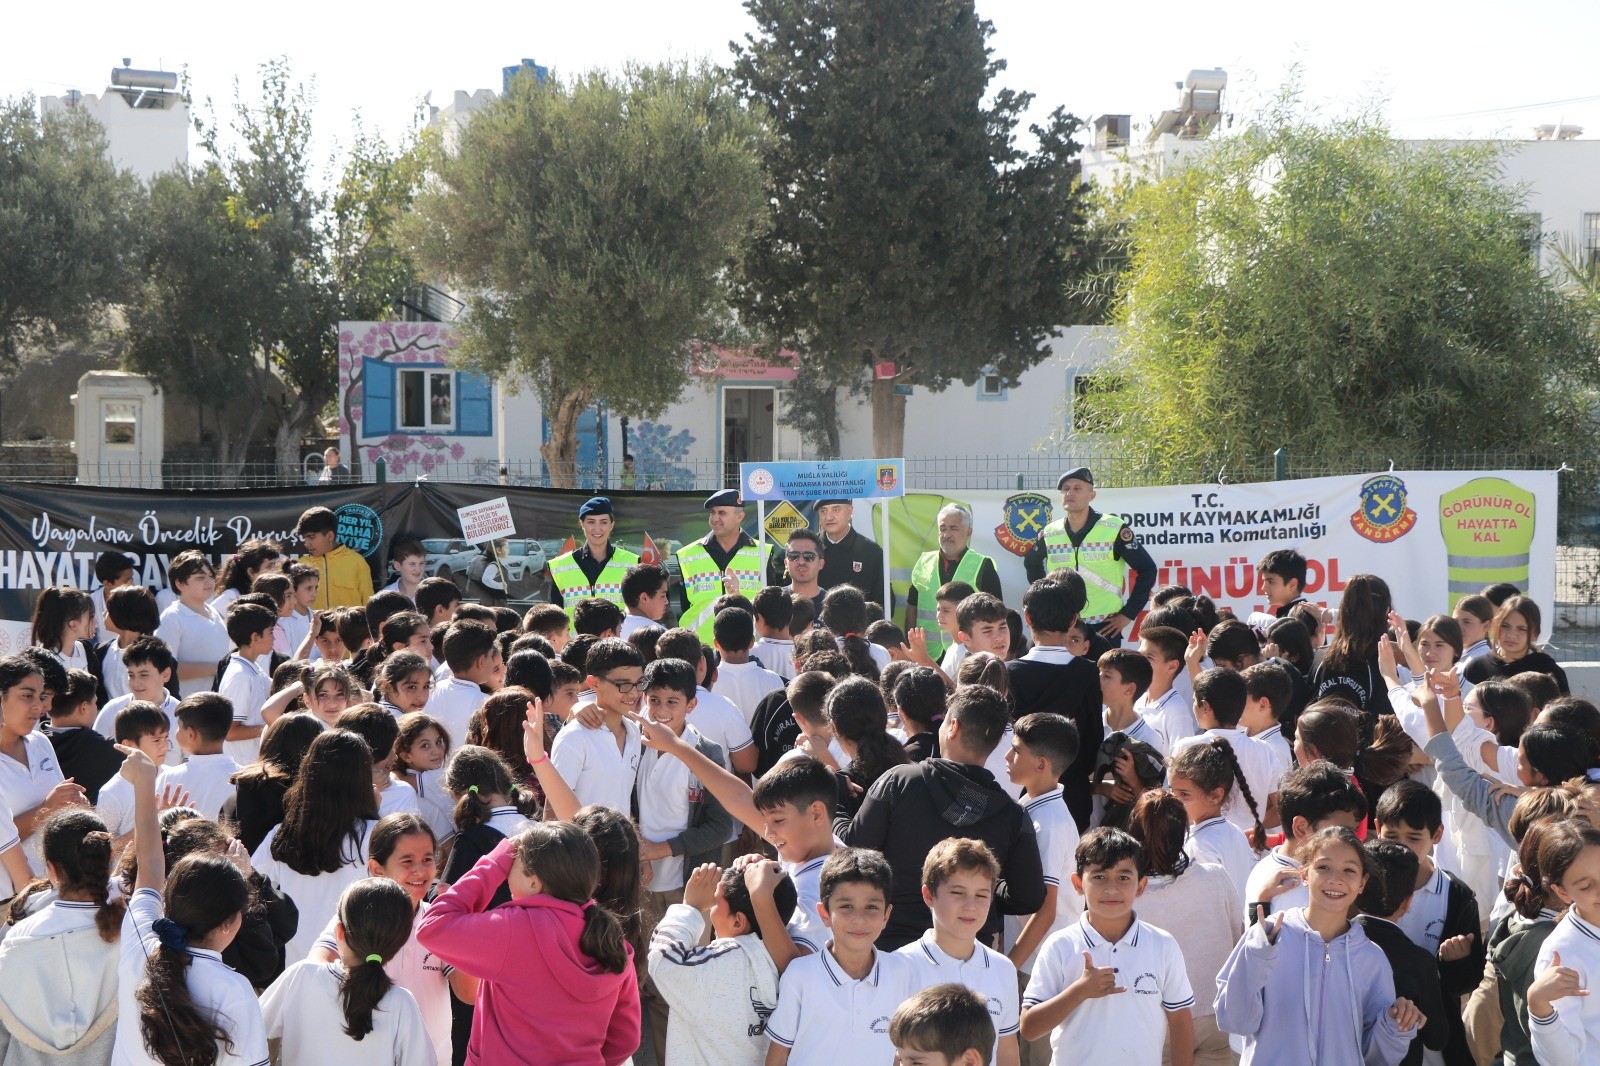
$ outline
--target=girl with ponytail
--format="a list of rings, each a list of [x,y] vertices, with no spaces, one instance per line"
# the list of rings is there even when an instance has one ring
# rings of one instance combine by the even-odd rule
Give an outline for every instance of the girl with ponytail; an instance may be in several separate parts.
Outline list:
[[[1180,748],[1168,761],[1168,785],[1174,798],[1183,806],[1190,823],[1183,848],[1190,859],[1219,865],[1227,872],[1242,900],[1249,877],[1257,861],[1256,852],[1266,849],[1265,833],[1256,810],[1256,804],[1238,767],[1230,742],[1220,737],[1212,737],[1205,741]],[[1221,814],[1227,797],[1236,782],[1256,819],[1252,840]]]
[[[70,810],[52,815],[43,828],[43,855],[49,877],[32,883],[12,900],[4,951],[0,953],[0,1061],[15,1062],[9,1046],[14,1041],[29,1049],[48,1048],[54,1062],[109,1062],[114,1038],[119,934],[125,909],[123,901],[107,901],[113,841],[103,821],[90,811]],[[57,894],[51,899],[42,893],[53,886]],[[33,1061],[27,1050],[17,1056]]]
[[[868,641],[865,634],[869,621],[865,598],[859,590],[850,585],[841,585],[827,592],[822,604],[820,619],[822,625],[837,635],[838,648],[845,656],[853,673],[876,682],[882,669],[890,660],[888,654],[883,648]]]
[[[305,959],[290,966],[262,997],[261,1009],[268,1038],[282,1040],[281,1066],[307,1066],[335,1061],[346,1066],[436,1066],[438,1059],[413,993],[394,983],[384,966],[404,948],[411,934],[412,902],[404,887],[385,877],[371,877],[348,886],[339,899],[334,929],[336,960]]]
[[[1216,977],[1243,931],[1241,896],[1242,885],[1236,888],[1229,873],[1192,849],[1187,807],[1169,791],[1155,789],[1142,793],[1130,813],[1127,831],[1142,843],[1149,866],[1148,883],[1137,904],[1140,919],[1171,933],[1181,947],[1184,966],[1192,987],[1204,989],[1216,988]],[[1194,1006],[1194,1062],[1232,1062],[1226,1035],[1219,1031],[1210,997],[1199,996]],[[1242,839],[1237,828],[1223,824]]]
[[[120,1063],[159,1064],[163,1066],[215,1066],[222,1063],[259,1064],[269,1059],[259,1004],[248,980],[221,962],[221,953],[233,942],[251,898],[245,877],[231,860],[215,855],[189,855],[167,872],[156,807],[154,764],[139,749],[118,745],[127,757],[119,773],[131,783],[135,795],[134,846],[138,866],[121,933],[114,1060]]]
[[[541,1062],[622,1062],[640,1046],[640,997],[631,949],[616,916],[593,900],[601,875],[601,856],[587,833],[570,822],[537,823],[517,837],[503,840],[434,903],[416,932],[423,945],[448,964],[481,979],[471,1041],[477,1062],[522,1062],[530,1048],[539,1048]],[[491,899],[509,885],[510,904],[490,910]]]
[[[443,786],[455,799],[454,822],[456,833],[442,881],[453,883],[468,872],[503,840],[514,836],[530,825],[530,812],[524,806],[533,798],[517,788],[505,759],[491,748],[468,744],[456,750],[445,771]],[[496,905],[510,899],[509,891],[504,891],[495,900]]]
[[[93,640],[98,630],[93,600],[88,594],[68,586],[49,586],[38,595],[32,620],[31,642],[56,655],[66,669],[91,669],[91,663],[97,664],[98,656],[93,654]]]
[[[236,553],[224,560],[216,579],[217,591],[210,603],[217,612],[225,616],[229,604],[240,596],[252,591],[254,581],[261,576],[281,570],[285,557],[281,547],[272,541],[261,539],[250,539],[240,544]]]
[[[887,712],[881,692],[876,684],[864,678],[853,676],[840,682],[828,692],[824,705],[824,712],[833,724],[835,738],[850,760],[844,775],[861,790],[861,796],[886,772],[909,761],[904,746],[887,732]],[[850,800],[849,808],[859,807],[859,799]],[[853,794],[853,790],[846,790],[847,795]]]

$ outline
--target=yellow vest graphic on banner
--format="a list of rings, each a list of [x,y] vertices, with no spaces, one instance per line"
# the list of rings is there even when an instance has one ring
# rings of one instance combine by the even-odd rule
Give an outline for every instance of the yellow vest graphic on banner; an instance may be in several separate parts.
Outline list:
[[[1480,592],[1486,585],[1510,581],[1526,593],[1528,587],[1531,547],[1535,530],[1535,498],[1533,493],[1501,478],[1478,478],[1444,494],[1440,498],[1441,531],[1447,554],[1449,603],[1452,610],[1463,597]]]
[[[765,530],[778,544],[786,546],[789,536],[793,532],[806,527],[807,523],[801,512],[788,501],[783,499],[766,516],[764,526]]]

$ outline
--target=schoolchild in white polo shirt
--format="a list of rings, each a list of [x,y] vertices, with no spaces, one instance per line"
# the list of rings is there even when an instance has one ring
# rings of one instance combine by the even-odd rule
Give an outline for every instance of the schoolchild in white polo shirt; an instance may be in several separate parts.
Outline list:
[[[728,699],[703,687],[708,673],[705,648],[694,630],[680,627],[666,631],[656,642],[656,659],[675,658],[688,662],[696,668],[697,698],[695,710],[690,715],[689,722],[702,736],[721,747],[725,755],[725,763],[735,774],[752,774],[756,770],[759,753],[755,746],[749,724],[742,712]]]
[[[37,666],[22,656],[10,656],[0,659],[0,805],[10,814],[34,874],[44,873],[41,829],[50,815],[63,806],[84,803],[84,788],[64,780],[50,737],[37,729],[47,707],[44,678]]]
[[[136,700],[117,713],[114,738],[117,744],[143,751],[157,767],[161,766],[170,745],[169,723],[165,714],[153,704]],[[122,776],[114,776],[102,787],[97,798],[96,809],[114,839],[114,847],[120,849],[134,829],[135,811],[135,791],[133,785]]]
[[[156,634],[169,648],[176,660],[180,697],[210,689],[215,676],[216,664],[228,655],[232,646],[225,623],[209,603],[216,586],[215,574],[210,562],[199,551],[186,551],[173,560],[168,569],[169,582],[179,598],[163,610]]]
[[[1135,709],[1137,702],[1150,687],[1152,672],[1149,660],[1135,650],[1127,648],[1113,648],[1101,654],[1096,664],[1099,671],[1102,700],[1102,720],[1106,737],[1115,732],[1121,732],[1129,739],[1147,744],[1159,751],[1165,751],[1165,740]]]
[[[452,737],[465,738],[472,714],[481,707],[486,698],[482,685],[495,686],[503,662],[493,627],[483,622],[464,620],[451,623],[443,639],[444,664],[449,667],[449,677],[436,680],[434,693],[426,706],[426,712],[439,721]]]
[[[1052,935],[1044,944],[1022,1000],[1021,1036],[1029,1040],[1049,1033],[1055,1061],[1064,1063],[1089,1048],[1096,1060],[1127,1066],[1160,1066],[1164,1045],[1170,1045],[1172,1066],[1191,1066],[1193,1042],[1192,994],[1178,942],[1166,932],[1137,920],[1134,903],[1145,887],[1147,874],[1143,849],[1137,840],[1120,830],[1103,828],[1088,832],[1077,848],[1073,887],[1085,897],[1085,912],[1079,921]]]
[[[1272,914],[1309,905],[1309,894],[1301,877],[1302,864],[1294,854],[1300,841],[1316,831],[1335,825],[1354,830],[1365,818],[1368,810],[1365,798],[1340,769],[1327,760],[1318,760],[1285,774],[1279,785],[1279,804],[1285,841],[1260,858],[1243,888],[1244,921],[1247,928]]]
[[[758,637],[751,649],[752,657],[766,669],[778,675],[786,684],[795,676],[794,643],[788,630],[793,613],[793,603],[790,593],[781,586],[766,586],[752,600],[755,629]]]
[[[1045,904],[1031,916],[1007,916],[1005,926],[1008,955],[1023,979],[1030,973],[1043,940],[1075,920],[1082,910],[1082,897],[1071,888],[1071,877],[1075,869],[1075,854],[1080,835],[1059,783],[1062,773],[1076,758],[1078,746],[1077,730],[1066,716],[1040,711],[1018,719],[1006,762],[1009,780],[1024,790],[1021,802],[1035,828],[1046,890]]]
[[[1242,671],[1247,691],[1247,702],[1238,726],[1252,738],[1266,744],[1273,754],[1277,775],[1274,779],[1274,791],[1280,778],[1296,765],[1290,740],[1284,733],[1280,719],[1293,697],[1293,681],[1288,671],[1292,668],[1274,660],[1255,664]]]
[[[1157,732],[1161,742],[1157,747],[1163,756],[1168,754],[1176,741],[1199,732],[1192,709],[1191,699],[1177,684],[1177,678],[1184,675],[1184,656],[1188,643],[1182,632],[1169,626],[1145,625],[1140,632],[1139,650],[1151,664],[1152,676],[1149,688],[1135,703],[1135,711]]]
[[[917,990],[954,981],[982,996],[996,1026],[996,1043],[991,1050],[997,1062],[1018,1062],[1019,992],[1015,967],[1007,957],[978,942],[976,938],[988,915],[1000,866],[986,844],[972,839],[948,838],[932,847],[923,865],[923,898],[932,913],[933,926],[916,942],[901,947],[897,953],[911,960]]]
[[[271,677],[258,661],[271,654],[276,619],[268,609],[249,603],[236,606],[227,616],[228,633],[237,650],[230,655],[218,691],[232,703],[235,721],[229,732],[225,751],[240,767],[254,762],[259,754],[260,736],[267,723],[262,714],[263,705],[271,694]]]
[[[172,653],[162,641],[153,637],[140,639],[125,649],[123,659],[127,669],[130,693],[110,700],[99,709],[93,724],[94,730],[108,739],[115,740],[115,721],[117,713],[136,700],[157,704],[168,716],[170,734],[175,736],[178,730],[176,711],[179,701],[167,688],[177,665]],[[174,746],[168,752],[166,765],[175,765],[183,761],[183,753]]]
[[[1600,973],[1600,868],[1600,831],[1576,819],[1559,823],[1546,831],[1539,847],[1540,871],[1556,898],[1569,907],[1544,942],[1534,968],[1535,978],[1526,992],[1532,1053],[1542,1066],[1576,1066],[1594,1062],[1600,1046],[1600,997],[1590,995],[1596,973]]]
[[[912,992],[915,979],[910,961],[902,955],[880,952],[873,946],[887,925],[892,871],[883,856],[871,850],[844,848],[828,858],[820,872],[818,915],[830,933],[822,951],[793,960],[782,976],[777,1007],[767,1021],[767,1032],[773,1043],[766,1066],[840,1066],[847,1063],[890,1063],[896,1055],[888,1034],[890,1017]]]
[[[628,568],[621,584],[620,593],[626,612],[617,635],[625,640],[635,630],[653,626],[665,628],[662,620],[669,605],[668,592],[670,577],[665,569],[655,564],[641,563]]]
[[[182,764],[163,768],[157,779],[157,795],[166,787],[177,786],[188,792],[190,805],[205,819],[216,821],[224,803],[236,793],[231,777],[241,768],[224,749],[224,741],[235,721],[234,709],[228,698],[216,693],[201,693],[181,701],[177,709],[179,727],[176,734],[176,744],[188,758]]]
[[[632,644],[614,637],[595,642],[587,654],[587,683],[595,691],[595,705],[603,715],[603,724],[596,729],[585,725],[576,715],[558,732],[550,748],[550,760],[575,794],[581,805],[600,804],[611,808],[626,816],[631,814],[632,797],[641,755],[638,726],[629,718],[636,713],[643,696],[644,660],[640,653]]]
[[[715,646],[722,659],[717,672],[716,692],[729,700],[738,708],[747,724],[753,720],[756,708],[763,697],[784,687],[785,680],[753,657],[754,621],[752,614],[742,608],[729,607],[715,615],[713,626]]]
[[[1198,735],[1171,742],[1168,756],[1175,756],[1188,746],[1213,743],[1219,739],[1225,742],[1233,764],[1234,780],[1228,789],[1222,808],[1222,816],[1247,834],[1261,835],[1262,825],[1270,809],[1276,806],[1275,795],[1280,774],[1274,754],[1267,745],[1241,732],[1237,727],[1247,699],[1247,685],[1239,673],[1230,669],[1214,667],[1202,672],[1195,682],[1195,716],[1203,731]],[[1265,846],[1259,838],[1252,843],[1259,848]]]

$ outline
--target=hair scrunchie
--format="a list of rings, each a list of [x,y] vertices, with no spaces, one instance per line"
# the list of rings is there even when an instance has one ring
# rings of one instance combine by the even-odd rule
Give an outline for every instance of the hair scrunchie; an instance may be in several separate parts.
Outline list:
[[[152,929],[162,946],[176,950],[187,950],[187,933],[184,927],[166,917],[162,917],[155,920],[152,924]]]
[[[365,960],[368,963],[382,964],[383,962],[382,956],[376,953],[366,955]]]

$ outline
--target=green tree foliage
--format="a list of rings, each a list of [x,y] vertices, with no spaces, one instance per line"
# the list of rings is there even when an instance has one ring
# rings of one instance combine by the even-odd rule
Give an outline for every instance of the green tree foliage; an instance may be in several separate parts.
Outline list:
[[[21,345],[47,342],[57,336],[81,333],[123,292],[128,280],[133,235],[130,216],[137,193],[136,182],[126,173],[119,174],[106,156],[104,131],[85,111],[73,110],[40,119],[35,99],[28,97],[0,101],[0,366],[14,366]]]
[[[300,441],[337,393],[337,325],[341,318],[377,318],[389,313],[414,278],[409,259],[394,233],[424,174],[423,142],[419,137],[397,150],[358,128],[342,164],[331,181],[315,173],[310,157],[313,101],[305,86],[294,83],[286,62],[279,60],[263,65],[258,100],[248,101],[237,91],[228,130],[213,122],[201,126],[202,166],[156,178],[141,228],[144,235],[143,279],[128,310],[128,343],[123,362],[208,412],[219,462],[241,463],[265,413],[274,412],[278,463],[293,467],[299,460]]]
[[[1075,314],[1067,289],[1075,273],[1082,217],[1074,135],[1082,124],[1060,108],[1030,129],[1039,147],[1025,153],[1015,135],[1031,96],[1000,89],[987,99],[992,79],[1004,68],[986,45],[993,26],[978,17],[972,0],[746,0],[758,30],[736,49],[734,81],[747,98],[770,114],[776,135],[764,151],[770,181],[767,230],[747,259],[740,309],[755,327],[802,354],[810,380],[828,392],[837,384],[860,389],[864,369],[894,362],[897,377],[874,382],[874,445],[879,455],[900,453],[905,405],[891,387],[898,381],[940,390],[956,379],[971,384],[986,366],[1013,380],[1043,357],[1040,345]]]
[[[470,365],[499,376],[519,375],[538,391],[552,427],[541,453],[556,484],[573,483],[577,418],[594,400],[604,401],[613,414],[654,419],[676,400],[689,378],[694,341],[716,340],[728,319],[725,274],[760,211],[761,177],[756,151],[763,129],[712,68],[634,66],[619,76],[596,71],[565,82],[520,76],[501,99],[474,116],[455,149],[436,158],[435,185],[419,199],[415,237],[421,262],[468,293],[461,354]]]
[[[1154,476],[1185,478],[1201,467],[1242,469],[1282,444],[1295,457],[1367,455],[1412,462],[1468,450],[1583,455],[1593,450],[1597,343],[1576,300],[1537,268],[1519,192],[1500,183],[1496,144],[1398,143],[1379,119],[1362,114],[1319,125],[1297,112],[1290,92],[1243,134],[1219,142],[1211,154],[1168,177],[1135,187],[1120,210],[1126,260],[1111,321],[1119,332],[1118,357],[1085,398],[1089,427],[1113,435]]]

